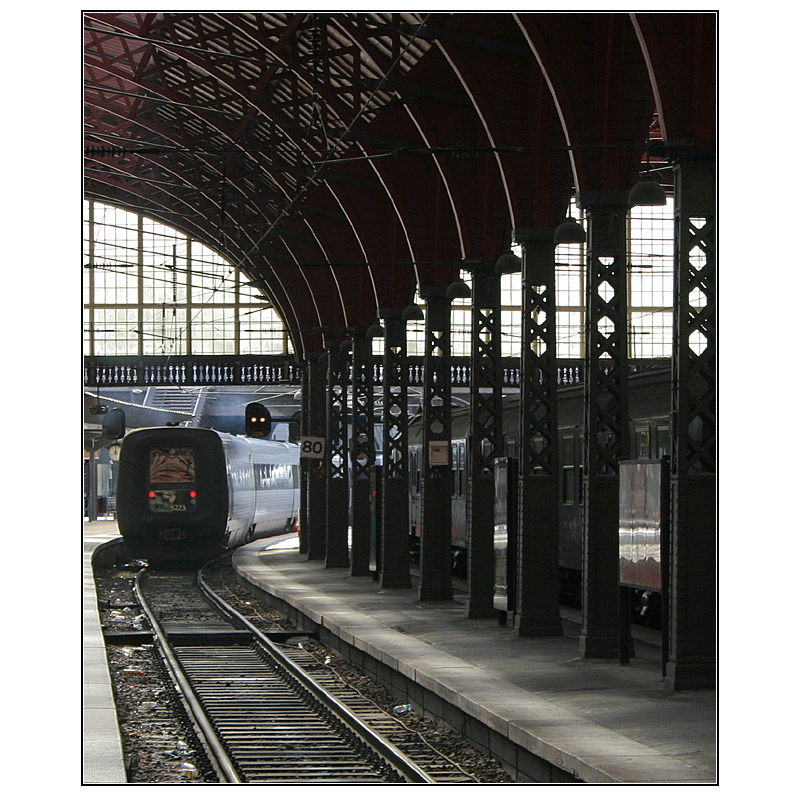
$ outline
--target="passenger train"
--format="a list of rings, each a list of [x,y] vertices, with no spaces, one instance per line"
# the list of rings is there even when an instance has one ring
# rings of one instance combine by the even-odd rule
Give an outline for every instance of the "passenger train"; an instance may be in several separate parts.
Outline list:
[[[583,467],[583,384],[559,388],[558,416],[559,430],[559,557],[562,603],[579,606],[581,591],[583,501],[582,489]],[[670,367],[659,367],[629,375],[630,459],[660,459],[670,454]],[[467,536],[466,532],[469,429],[470,415],[468,406],[452,412],[451,466],[452,470],[451,527],[453,574],[458,577],[467,576]],[[418,549],[422,526],[421,480],[422,476],[422,418],[416,418],[409,424],[410,528],[412,554]],[[519,395],[514,393],[503,400],[504,450],[497,455],[513,460],[518,458],[519,434]]]
[[[204,560],[256,538],[276,535],[294,530],[299,516],[299,447],[292,443],[236,436],[208,429],[176,427],[160,427],[135,430],[124,436],[119,458],[117,492],[117,520],[129,555],[154,561]]]

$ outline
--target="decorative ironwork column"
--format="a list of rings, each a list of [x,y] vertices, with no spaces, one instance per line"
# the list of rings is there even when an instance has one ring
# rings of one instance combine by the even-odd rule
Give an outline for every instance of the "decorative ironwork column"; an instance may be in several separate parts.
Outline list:
[[[557,636],[562,634],[559,604],[559,489],[558,380],[556,352],[555,246],[552,228],[522,228],[515,230],[515,240],[523,246],[522,283],[522,325],[519,450],[517,567],[515,632],[521,636]]]
[[[446,287],[420,288],[420,297],[426,300],[424,397],[423,410],[422,489],[422,524],[420,538],[420,571],[419,600],[451,600],[453,596],[452,586],[451,497],[452,490],[450,460],[451,416],[451,389],[450,300],[446,295]]]
[[[382,309],[380,314],[385,326],[383,369],[383,433],[381,587],[411,587],[409,552],[409,503],[408,442],[408,402],[407,398],[408,366],[406,351],[406,329],[399,309]]]
[[[713,152],[669,150],[675,177],[675,310],[673,342],[670,570],[669,607],[669,653],[667,667],[667,686],[674,690],[714,688],[716,677],[716,396],[716,218],[715,165]]]
[[[340,350],[340,342],[328,343],[327,396],[327,422],[328,436],[326,450],[326,567],[345,567],[350,565],[348,546],[349,512],[348,474],[347,417],[348,358]]]
[[[472,273],[470,416],[466,522],[468,557],[468,589],[467,618],[497,617],[494,605],[495,566],[494,541],[494,459],[503,455],[501,350],[500,345],[501,322],[499,276],[495,276],[494,265],[476,261],[464,264]]]
[[[298,512],[298,551],[300,555],[306,555],[308,551],[308,487],[310,470],[309,465],[310,460],[302,456],[299,461],[300,485],[300,502]],[[309,368],[304,365],[302,372],[301,412],[300,432],[301,436],[309,436],[309,415],[310,391],[308,383]]]
[[[308,470],[306,516],[307,520],[307,560],[325,559],[326,541],[326,464],[324,458],[309,459]],[[307,357],[305,390],[307,394],[308,408],[308,432],[310,436],[326,438],[326,371],[318,356]]]
[[[618,460],[629,456],[627,293],[627,192],[613,191],[579,192],[578,205],[587,211],[588,223],[587,258],[587,302],[584,401],[584,482],[583,565],[581,651],[584,657],[613,658],[618,656],[619,545],[618,540],[619,489]]]
[[[375,462],[374,427],[374,401],[373,358],[371,352],[371,341],[361,332],[354,334],[352,341],[352,390],[353,396],[351,458],[352,532],[351,555],[351,575],[370,575],[370,471]]]

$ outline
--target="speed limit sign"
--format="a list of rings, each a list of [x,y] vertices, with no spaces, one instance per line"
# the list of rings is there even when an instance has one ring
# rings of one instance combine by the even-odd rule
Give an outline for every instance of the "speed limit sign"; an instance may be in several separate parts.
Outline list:
[[[313,458],[320,459],[324,457],[325,449],[325,437],[317,437],[303,436],[300,440],[300,456],[304,458]]]

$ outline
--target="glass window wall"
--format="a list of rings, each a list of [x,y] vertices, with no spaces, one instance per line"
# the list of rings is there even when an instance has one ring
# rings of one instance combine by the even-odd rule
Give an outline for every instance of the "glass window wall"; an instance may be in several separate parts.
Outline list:
[[[84,202],[84,260],[83,283],[84,311],[84,352],[94,356],[283,354],[293,353],[281,316],[248,282],[249,278],[215,251],[179,231],[147,217],[98,202]]]

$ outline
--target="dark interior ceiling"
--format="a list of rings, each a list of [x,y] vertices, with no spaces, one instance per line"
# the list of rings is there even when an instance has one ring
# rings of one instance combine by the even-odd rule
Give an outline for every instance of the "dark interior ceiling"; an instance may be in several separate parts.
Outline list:
[[[284,317],[298,355],[313,354],[353,329],[369,327],[382,308],[404,308],[417,288],[451,283],[464,259],[492,262],[510,245],[513,228],[556,226],[575,191],[626,190],[637,180],[648,140],[663,138],[668,145],[704,149],[716,146],[716,14],[708,13],[283,13],[84,13],[85,196],[147,214],[198,238],[247,271]],[[670,183],[670,169],[659,170],[663,183]]]

